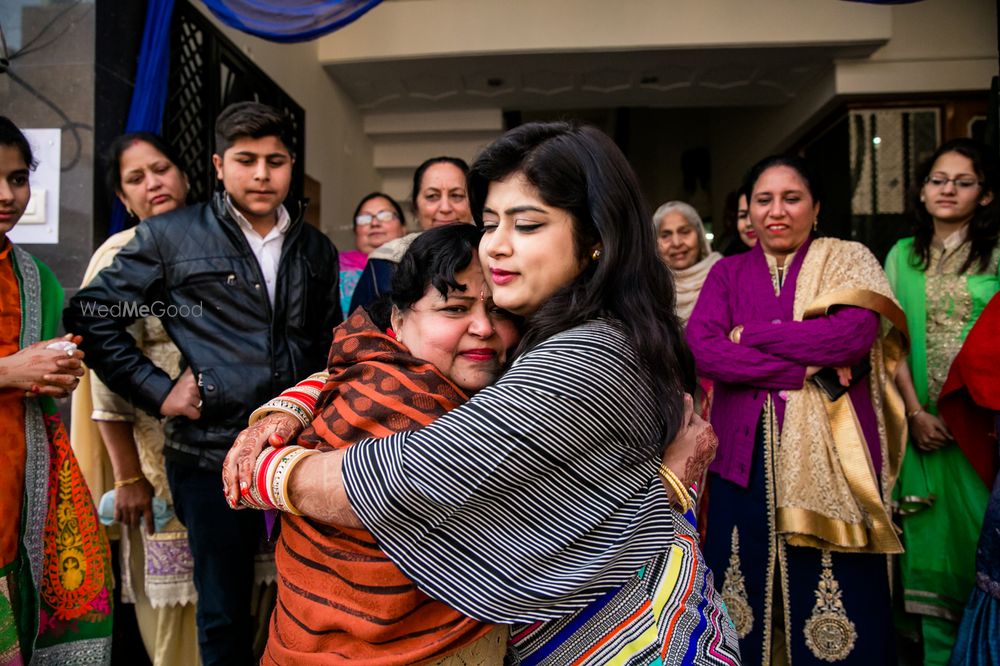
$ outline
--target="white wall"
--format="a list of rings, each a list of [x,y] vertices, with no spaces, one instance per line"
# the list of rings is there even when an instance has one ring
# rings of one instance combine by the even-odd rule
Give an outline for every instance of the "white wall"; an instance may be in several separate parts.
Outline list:
[[[698,3],[657,0],[508,0],[504,3],[475,0],[387,0],[351,25],[310,45],[274,45],[228,29],[222,29],[307,110],[307,172],[323,183],[323,228],[329,232],[346,223],[356,198],[380,184],[373,165],[373,145],[353,104],[322,70],[320,63],[562,51],[623,51],[656,48],[685,48],[884,43],[870,58],[840,61],[783,107],[717,108],[707,114],[713,153],[714,215],[721,216],[721,198],[753,161],[792,142],[843,96],[927,93],[986,89],[997,68],[996,6],[994,0],[925,0],[911,5],[881,6],[835,0],[702,0]]]
[[[318,43],[279,44],[266,41],[224,26],[212,16],[201,2],[192,3],[209,17],[218,28],[304,108],[306,115],[306,173],[322,185],[321,227],[342,250],[353,249],[353,235],[350,229],[350,217],[360,197],[377,188],[380,181],[373,166],[373,145],[364,132],[361,116],[353,103],[321,67],[317,53]]]
[[[891,7],[892,36],[889,42],[865,60],[837,62],[837,90],[839,94],[882,94],[959,91],[988,89],[991,77],[997,74],[997,5],[995,0],[924,0],[918,3]]]
[[[358,22],[319,40],[320,61],[341,62],[511,52],[600,51],[640,50],[645,48],[768,45],[801,45],[836,42],[880,42],[888,37],[891,27],[891,15],[881,7],[837,0],[701,0],[697,2],[674,0],[507,0],[498,3],[481,0],[409,0],[381,3]]]

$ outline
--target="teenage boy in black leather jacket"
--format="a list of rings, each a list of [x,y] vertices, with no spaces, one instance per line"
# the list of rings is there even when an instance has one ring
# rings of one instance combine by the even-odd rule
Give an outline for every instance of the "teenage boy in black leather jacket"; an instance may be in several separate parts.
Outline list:
[[[224,498],[219,480],[223,459],[252,410],[304,376],[324,367],[334,327],[341,322],[337,250],[327,237],[302,221],[302,206],[295,206],[291,217],[282,204],[289,191],[293,160],[288,119],[270,106],[246,101],[226,107],[217,120],[214,166],[224,188],[211,201],[150,218],[139,225],[135,237],[93,281],[73,297],[63,315],[67,328],[83,335],[88,364],[108,386],[152,414],[167,417],[164,455],[175,511],[188,530],[198,594],[197,622],[202,661],[207,665],[252,663],[251,597],[254,557],[263,528],[259,512],[232,512]],[[141,353],[126,328],[136,319],[150,313],[159,317],[183,356],[184,372],[175,382]]]

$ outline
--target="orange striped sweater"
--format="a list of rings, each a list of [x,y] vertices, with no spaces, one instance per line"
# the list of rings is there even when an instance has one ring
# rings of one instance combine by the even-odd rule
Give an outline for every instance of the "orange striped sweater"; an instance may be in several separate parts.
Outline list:
[[[410,665],[435,661],[471,643],[488,633],[494,625],[480,623],[423,594],[385,555],[367,530],[329,526],[283,513],[276,553],[278,572],[278,599],[262,664],[364,664],[372,666]],[[335,331],[329,359],[330,375],[314,411],[318,415],[297,443],[314,448],[344,448],[361,439],[423,427],[468,398],[431,364],[413,357],[392,338],[380,331],[360,309]]]

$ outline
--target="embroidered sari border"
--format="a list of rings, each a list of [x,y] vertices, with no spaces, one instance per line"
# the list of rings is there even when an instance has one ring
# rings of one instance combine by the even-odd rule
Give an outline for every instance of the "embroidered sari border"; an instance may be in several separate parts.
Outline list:
[[[778,520],[778,530],[785,535],[790,545],[853,552],[865,549],[868,544],[867,528],[862,524],[854,524],[830,518],[804,508],[796,507],[786,507],[781,510]]]
[[[804,319],[827,315],[832,307],[839,306],[851,306],[864,308],[877,313],[886,318],[908,341],[909,337],[909,332],[905,314],[899,306],[886,296],[872,290],[856,288],[851,288],[830,292],[816,299],[807,307],[803,316]]]
[[[849,398],[846,394],[834,402],[827,402],[826,407],[841,466],[851,491],[870,521],[868,537],[863,547],[853,546],[862,551],[894,554],[902,552],[903,548],[882,498],[867,445],[860,435],[861,427]],[[854,544],[834,542],[839,546],[850,547]],[[863,524],[857,527],[864,531]]]
[[[791,544],[846,551],[895,554],[902,552],[903,548],[882,497],[882,491],[849,394],[845,394],[835,401],[824,401],[825,408],[838,460],[851,493],[866,517],[865,522],[851,523],[800,507],[779,506],[777,513],[777,531],[787,534]],[[891,377],[906,345],[907,330],[904,312],[889,297],[868,289],[852,288],[830,292],[813,301],[806,309],[803,318],[825,315],[834,306],[853,306],[868,309],[886,318],[895,327],[886,337],[884,352],[886,377]],[[887,441],[902,444],[905,425],[902,402],[887,395],[884,405]],[[894,482],[903,453],[890,445],[882,482],[887,486]]]

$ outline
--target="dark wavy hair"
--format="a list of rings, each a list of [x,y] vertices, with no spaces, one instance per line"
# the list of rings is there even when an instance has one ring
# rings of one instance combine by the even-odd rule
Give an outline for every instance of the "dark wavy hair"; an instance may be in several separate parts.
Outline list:
[[[556,292],[528,320],[528,328],[516,352],[521,355],[555,334],[601,317],[618,320],[637,352],[639,361],[650,373],[656,395],[663,396],[664,441],[673,440],[682,419],[684,389],[694,386],[694,368],[675,310],[675,292],[671,276],[657,254],[648,211],[631,165],[610,138],[594,127],[564,122],[528,123],[507,132],[483,151],[470,170],[470,193],[476,226],[483,227],[482,213],[489,185],[516,173],[524,176],[547,205],[567,211],[573,219],[574,255],[588,265],[576,279]],[[601,259],[591,262],[591,249],[597,242],[602,245]]]
[[[174,149],[161,137],[155,134],[147,132],[132,132],[121,135],[112,141],[105,154],[105,183],[110,193],[121,193],[121,158],[123,153],[136,142],[143,142],[150,145],[163,155],[185,175],[187,172]]]
[[[23,160],[30,170],[34,170],[37,166],[31,147],[25,136],[12,120],[5,116],[0,115],[0,145],[11,146],[17,149],[21,154]]]
[[[378,299],[368,310],[375,324],[382,328],[389,326],[391,310],[393,306],[400,310],[408,309],[423,297],[429,287],[433,286],[445,298],[451,289],[465,291],[465,286],[458,282],[456,275],[467,268],[477,254],[481,231],[471,224],[455,223],[430,229],[420,234],[411,244],[397,266],[391,282],[391,291]]]
[[[910,193],[908,203],[914,224],[913,229],[914,238],[911,265],[923,271],[929,267],[931,242],[934,235],[934,222],[920,198],[924,182],[930,174],[936,161],[944,154],[956,153],[969,159],[972,163],[977,177],[983,183],[980,195],[992,194],[992,200],[984,206],[978,204],[968,227],[968,238],[970,242],[970,253],[959,272],[964,273],[978,262],[977,272],[985,272],[989,267],[990,259],[1000,237],[1000,188],[1000,169],[996,155],[982,143],[966,138],[962,138],[944,142],[930,158],[918,167],[915,181]]]
[[[360,212],[362,207],[369,201],[376,198],[382,198],[387,200],[394,210],[402,226],[405,228],[406,224],[406,219],[399,203],[392,197],[382,192],[373,192],[364,196],[358,203],[352,216],[352,228],[356,229],[357,226],[356,219]]]
[[[414,172],[411,190],[410,200],[413,211],[416,213],[416,201],[422,186],[422,182],[424,175],[429,168],[436,164],[450,164],[458,168],[467,178],[469,171],[469,166],[465,161],[460,158],[448,156],[439,156],[427,159],[418,166]]]

